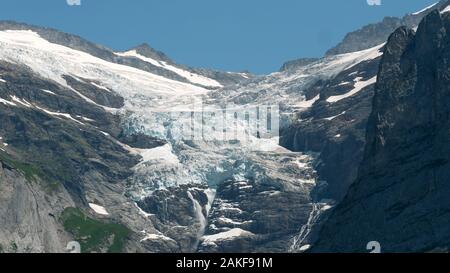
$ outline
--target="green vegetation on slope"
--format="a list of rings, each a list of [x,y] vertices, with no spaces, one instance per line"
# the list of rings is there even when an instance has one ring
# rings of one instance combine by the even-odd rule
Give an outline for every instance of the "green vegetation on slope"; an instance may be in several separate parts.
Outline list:
[[[91,252],[101,252],[102,250],[106,250],[111,253],[116,253],[121,252],[128,236],[130,232],[128,228],[120,224],[112,223],[107,223],[87,217],[82,211],[76,208],[66,208],[61,216],[61,221],[66,231],[72,233],[81,246],[81,251],[86,253]]]
[[[15,160],[9,155],[6,152],[0,151],[0,161],[11,168],[16,170],[23,174],[26,180],[30,182],[37,182],[39,177],[46,182],[46,187],[51,190],[56,188],[59,184],[53,180],[48,177],[42,170],[42,169],[36,166],[26,163]]]
[[[36,181],[36,176],[40,177],[43,176],[43,175],[40,169],[39,169],[34,166],[14,160],[4,152],[0,151],[0,160],[10,167],[17,170],[23,174],[28,181]]]

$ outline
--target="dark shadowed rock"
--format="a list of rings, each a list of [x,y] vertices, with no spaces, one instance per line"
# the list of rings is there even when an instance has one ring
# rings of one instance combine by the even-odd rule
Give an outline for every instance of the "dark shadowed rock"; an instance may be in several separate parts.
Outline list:
[[[204,241],[200,246],[200,252],[280,252],[287,251],[289,247],[289,241],[299,228],[305,222],[312,205],[308,203],[309,197],[299,192],[293,192],[285,191],[281,188],[270,184],[260,184],[249,181],[227,181],[219,185],[217,192],[216,199],[209,218],[209,224],[206,235],[216,234],[238,228],[247,231],[249,236],[236,237],[212,242]]]
[[[450,172],[450,144],[449,140],[450,124],[450,71],[448,65],[450,58],[450,13],[441,14],[435,11],[424,18],[415,34],[411,29],[399,28],[389,39],[379,71],[372,111],[368,123],[364,158],[359,170],[358,178],[341,204],[337,207],[320,234],[319,240],[313,251],[318,252],[365,252],[368,241],[377,241],[381,244],[383,252],[420,252],[441,249],[448,251],[450,244],[449,186],[448,179]]]
[[[281,131],[280,144],[291,150],[305,152],[311,151],[320,153],[317,168],[319,179],[326,182],[328,186],[327,192],[322,192],[322,198],[330,198],[338,201],[342,199],[346,193],[349,186],[356,178],[358,166],[362,159],[365,140],[366,123],[371,110],[371,102],[373,95],[373,85],[368,86],[354,95],[332,103],[326,101],[330,96],[343,95],[355,88],[355,80],[366,81],[376,76],[380,58],[363,62],[340,73],[330,80],[325,81],[321,80],[317,82],[305,91],[307,100],[319,96],[321,98],[310,108],[297,114],[297,120]]]
[[[66,81],[68,85],[72,87],[79,92],[96,103],[100,105],[112,108],[120,108],[124,106],[124,99],[112,90],[110,90],[106,87],[103,87],[94,81],[90,81],[86,79],[76,79],[70,76],[64,75],[63,77]]]
[[[283,64],[281,68],[280,67],[280,72],[288,70],[296,69],[312,63],[320,59],[318,58],[300,58],[300,59],[289,61]]]
[[[140,133],[135,133],[131,135],[128,135],[123,132],[117,138],[123,143],[135,148],[146,149],[150,149],[165,145],[167,142],[163,140],[150,136]]]

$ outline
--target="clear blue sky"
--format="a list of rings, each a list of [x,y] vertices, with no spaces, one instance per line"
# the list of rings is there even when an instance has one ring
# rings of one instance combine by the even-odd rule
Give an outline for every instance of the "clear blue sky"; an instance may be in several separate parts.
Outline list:
[[[283,62],[300,57],[313,57],[322,56],[326,50],[338,43],[347,32],[357,29],[366,24],[379,21],[385,16],[399,16],[416,11],[433,3],[438,0],[382,0],[382,6],[369,6],[365,0],[81,0],[81,6],[68,6],[65,0],[0,0],[0,19],[9,19],[49,27],[76,34],[116,50],[124,50],[147,41],[151,46],[164,52],[177,62],[191,66],[213,68],[221,70],[236,71],[248,70],[260,74],[278,70]]]

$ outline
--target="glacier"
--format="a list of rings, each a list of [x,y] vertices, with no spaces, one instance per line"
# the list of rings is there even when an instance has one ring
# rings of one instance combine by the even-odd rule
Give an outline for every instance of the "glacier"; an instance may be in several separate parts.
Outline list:
[[[49,42],[41,37],[36,32],[23,30],[0,31],[0,60],[29,67],[34,72],[44,78],[49,79],[73,91],[88,103],[121,116],[124,130],[129,134],[140,133],[164,140],[166,145],[150,149],[137,149],[116,141],[130,152],[141,156],[141,162],[133,168],[134,173],[124,193],[134,202],[142,201],[157,191],[184,185],[205,187],[204,193],[209,197],[205,205],[201,205],[188,189],[187,194],[197,215],[198,229],[197,239],[207,244],[219,239],[251,235],[242,227],[226,230],[217,230],[217,235],[204,235],[205,229],[214,230],[213,224],[208,227],[208,218],[213,202],[227,210],[242,211],[241,207],[222,198],[217,199],[214,193],[219,184],[228,180],[246,184],[238,190],[254,190],[251,183],[282,185],[283,190],[309,196],[317,183],[314,167],[317,154],[293,152],[279,145],[278,130],[288,122],[293,111],[301,111],[310,107],[319,100],[319,95],[308,101],[302,91],[319,80],[331,79],[339,73],[360,63],[379,58],[383,44],[367,50],[326,57],[296,70],[273,73],[269,75],[250,79],[238,85],[223,86],[216,81],[140,55],[134,51],[115,53],[121,56],[134,57],[171,70],[197,84],[217,88],[212,90],[195,85],[170,79],[128,66],[109,62],[84,52]],[[102,106],[83,95],[65,81],[66,74],[81,82],[87,82],[105,92],[115,92],[124,98],[124,106],[120,108]],[[291,249],[303,249],[312,225],[319,213],[331,205],[311,198],[304,203],[307,221],[293,241]],[[19,104],[37,109],[57,118],[66,118],[82,126],[90,126],[86,119],[39,106],[15,97],[11,101],[0,98],[0,103],[15,106]],[[274,118],[280,119],[281,123],[275,125],[267,135],[259,135],[263,126],[259,114],[252,114],[257,107],[266,107]],[[334,102],[353,95],[363,88],[375,83],[376,78],[361,82],[355,75],[353,91],[342,96],[329,98]],[[155,235],[144,232],[144,241],[171,238],[162,233]],[[98,214],[107,215],[106,209],[91,203],[91,208]],[[151,215],[136,205],[136,210],[151,222]],[[258,193],[274,197],[280,194],[279,190]],[[245,223],[222,217],[228,224]],[[200,124],[201,129],[192,127],[193,119]],[[41,90],[48,95],[55,96],[54,91]],[[104,137],[111,138],[108,133],[100,132]],[[242,115],[241,119],[237,119],[237,115]]]

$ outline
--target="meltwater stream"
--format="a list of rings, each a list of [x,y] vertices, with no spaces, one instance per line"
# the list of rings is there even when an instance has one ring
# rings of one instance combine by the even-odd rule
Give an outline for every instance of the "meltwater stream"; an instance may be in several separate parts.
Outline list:
[[[212,189],[226,181],[250,178],[255,179],[257,183],[272,183],[279,186],[287,191],[298,192],[307,197],[314,186],[314,179],[309,174],[314,172],[310,164],[299,164],[299,160],[306,162],[314,161],[312,157],[298,153],[294,153],[278,145],[278,137],[265,133],[257,114],[251,114],[256,107],[240,108],[242,119],[236,118],[237,109],[230,113],[219,112],[203,108],[198,112],[189,106],[183,105],[182,109],[177,106],[171,108],[186,114],[165,112],[161,111],[135,112],[128,116],[126,127],[129,133],[138,132],[165,140],[167,144],[161,147],[150,149],[134,150],[143,156],[143,161],[135,167],[135,174],[129,188],[129,195],[136,199],[141,199],[151,196],[154,191],[182,186],[207,188],[204,193],[208,196],[208,204],[202,205],[193,193],[186,191],[195,217],[196,238],[191,249],[196,249],[205,233],[208,225],[208,214],[213,204],[215,193]],[[209,125],[199,129],[191,126],[201,114],[208,119]],[[241,168],[242,162],[247,162],[251,168]],[[268,116],[277,117],[278,113],[265,114],[266,120]],[[267,108],[271,111],[276,108],[272,106]],[[271,127],[278,131],[277,125]],[[204,120],[199,124],[205,124]],[[200,137],[196,136],[200,132]]]
[[[275,110],[280,104],[291,111],[311,107],[318,97],[306,101],[304,91],[319,80],[326,80],[359,63],[379,57],[382,45],[367,50],[328,57],[294,71],[280,72],[212,91],[192,84],[176,81],[132,67],[110,62],[81,51],[47,41],[34,31],[28,30],[0,31],[0,59],[12,63],[26,66],[42,77],[48,78],[77,95],[93,106],[121,115],[125,134],[140,133],[155,137],[168,142],[164,146],[148,149],[138,149],[124,146],[133,153],[141,155],[143,160],[134,169],[134,176],[128,182],[127,194],[135,201],[150,196],[157,190],[184,185],[198,185],[211,189],[236,176],[248,178],[257,184],[271,184],[279,188],[270,195],[278,192],[298,194],[305,207],[300,209],[302,224],[297,228],[301,230],[297,241],[303,243],[305,235],[310,234],[310,228],[320,210],[315,206],[310,194],[315,185],[314,168],[308,164],[297,164],[299,157],[306,162],[313,161],[313,157],[289,151],[278,145],[278,127],[266,121],[269,115],[273,121],[279,118]],[[125,104],[121,109],[113,109],[100,105],[84,96],[66,82],[67,74],[86,85],[92,84],[82,79],[89,79],[124,98]],[[202,231],[206,228],[208,215],[200,215],[198,205],[192,199],[189,206],[195,213]],[[245,168],[244,173],[238,168],[241,162],[247,162],[250,168]],[[254,109],[265,109],[271,114],[264,116]],[[163,222],[170,213],[165,210]],[[169,228],[159,231],[166,234]]]

